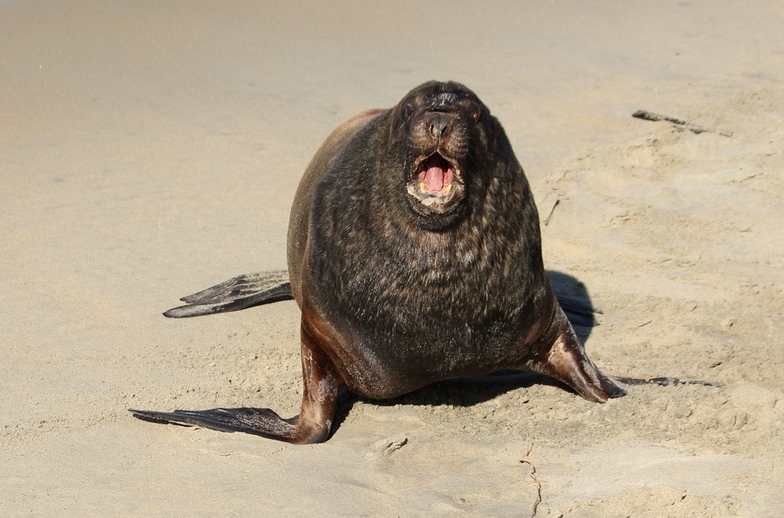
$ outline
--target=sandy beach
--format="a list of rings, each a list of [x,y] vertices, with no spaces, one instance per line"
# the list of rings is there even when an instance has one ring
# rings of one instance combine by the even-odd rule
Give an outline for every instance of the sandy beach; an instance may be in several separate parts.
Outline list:
[[[0,1],[0,290],[0,507],[4,516],[321,516],[777,517],[784,510],[784,5],[758,1],[619,2],[537,1],[515,2],[158,2]],[[457,80],[474,90],[503,125],[532,186],[542,222],[545,266],[560,286],[584,287],[601,325],[578,329],[590,357],[606,374],[629,378],[675,378],[686,383],[634,385],[627,396],[601,405],[528,377],[448,381],[391,401],[348,399],[332,439],[321,445],[295,446],[251,436],[134,420],[127,408],[271,407],[286,417],[297,414],[301,397],[298,308],[293,301],[201,318],[174,321],[160,315],[180,297],[242,273],[285,268],[288,213],[301,173],[324,138],[342,121],[363,109],[391,107],[410,89],[429,79]],[[691,126],[631,117],[641,109],[689,122]]]

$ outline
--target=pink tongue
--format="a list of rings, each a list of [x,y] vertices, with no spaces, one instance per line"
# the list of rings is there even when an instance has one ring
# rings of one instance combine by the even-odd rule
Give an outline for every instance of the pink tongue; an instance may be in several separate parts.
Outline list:
[[[437,192],[442,190],[444,186],[444,170],[439,167],[429,167],[425,173],[424,181],[426,188],[430,191]]]

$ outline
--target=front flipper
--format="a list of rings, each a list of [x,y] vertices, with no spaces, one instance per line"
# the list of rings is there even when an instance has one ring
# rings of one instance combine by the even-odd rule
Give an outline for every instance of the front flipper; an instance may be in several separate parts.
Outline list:
[[[546,354],[537,358],[531,368],[536,372],[550,376],[564,383],[573,389],[584,398],[590,401],[601,402],[626,395],[626,390],[609,377],[604,375],[585,354],[583,346],[570,328],[569,332],[561,333]]]
[[[597,402],[604,402],[611,398],[622,397],[628,392],[610,377],[603,375],[585,353],[583,345],[577,337],[569,321],[560,306],[554,300],[547,328],[519,367],[523,370],[528,370],[552,377],[569,386],[585,399]]]
[[[338,394],[346,384],[332,362],[320,349],[314,339],[303,328],[301,350],[303,377],[303,399],[299,416],[288,419],[284,419],[270,409],[247,408],[226,409],[222,408],[200,411],[177,410],[173,412],[143,411],[130,409],[131,414],[140,419],[155,422],[194,425],[226,432],[242,432],[297,444],[315,443],[327,441],[337,407]]]
[[[287,270],[277,270],[241,275],[233,278],[214,286],[180,299],[188,304],[167,310],[163,315],[174,319],[226,312],[236,311],[258,305],[291,299],[292,293]]]
[[[129,409],[133,416],[143,420],[154,422],[187,425],[193,425],[225,432],[239,432],[253,434],[273,439],[288,440],[295,436],[297,417],[285,420],[269,409],[245,408],[230,409],[221,408],[199,411],[176,410],[170,413],[166,412],[148,411]]]

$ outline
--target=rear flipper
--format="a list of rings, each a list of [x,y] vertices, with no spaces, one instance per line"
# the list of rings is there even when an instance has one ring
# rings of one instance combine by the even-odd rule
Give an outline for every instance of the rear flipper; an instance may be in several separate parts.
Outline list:
[[[232,409],[218,408],[201,411],[176,410],[172,412],[145,411],[141,410],[129,409],[132,415],[140,419],[160,423],[166,423],[198,426],[225,432],[242,432],[280,440],[287,440],[294,437],[298,416],[290,419],[283,419],[270,409],[245,408]]]
[[[293,298],[287,270],[277,270],[241,275],[214,286],[180,299],[188,304],[168,310],[162,314],[167,317],[174,318],[181,318],[235,311],[254,306]]]

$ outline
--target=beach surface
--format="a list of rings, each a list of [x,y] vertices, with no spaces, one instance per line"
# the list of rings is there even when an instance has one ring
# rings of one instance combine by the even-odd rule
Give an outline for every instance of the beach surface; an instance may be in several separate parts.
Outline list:
[[[4,516],[316,516],[775,517],[784,504],[784,5],[762,1],[496,2],[105,2],[25,0],[0,2],[0,295],[0,505]],[[301,394],[298,308],[293,301],[208,317],[174,321],[160,316],[181,297],[241,273],[285,268],[287,216],[300,175],[325,136],[342,121],[363,109],[391,107],[414,86],[431,79],[456,80],[473,89],[503,125],[532,186],[540,213],[546,267],[560,290],[577,290],[597,309],[599,326],[578,329],[594,362],[607,374],[634,379],[669,378],[661,384],[630,385],[628,396],[599,405],[530,376],[448,381],[391,401],[347,400],[334,434],[325,445],[295,446],[247,435],[134,420],[127,408],[167,410],[251,406],[273,408],[286,418],[298,413]],[[631,117],[639,109],[686,121],[686,125]]]

